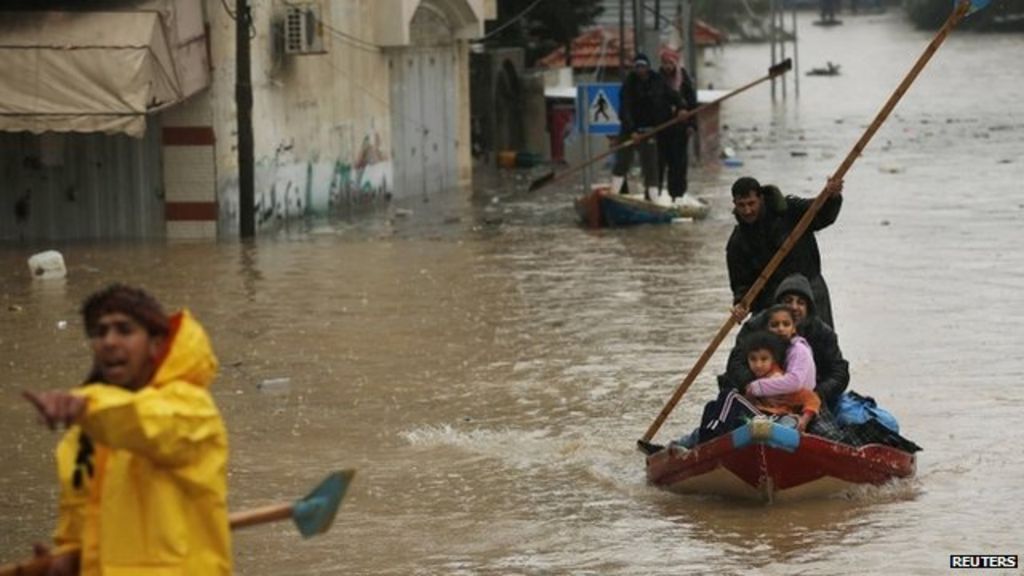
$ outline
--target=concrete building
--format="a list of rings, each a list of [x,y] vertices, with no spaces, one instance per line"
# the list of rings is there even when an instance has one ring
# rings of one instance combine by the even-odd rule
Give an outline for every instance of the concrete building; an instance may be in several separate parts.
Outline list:
[[[238,232],[238,180],[235,103],[235,3],[216,0],[111,0],[88,3],[55,0],[47,2],[22,2],[0,16],[0,232],[0,240],[167,237],[180,238],[230,237]],[[470,183],[468,41],[482,35],[484,19],[495,17],[494,0],[252,0],[252,78],[256,168],[257,230],[270,230],[286,219],[352,208],[387,198],[427,195]]]

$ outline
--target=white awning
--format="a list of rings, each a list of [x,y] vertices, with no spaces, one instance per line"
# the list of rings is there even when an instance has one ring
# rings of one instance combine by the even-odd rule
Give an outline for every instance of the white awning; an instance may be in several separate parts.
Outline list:
[[[145,131],[145,115],[182,101],[184,97],[169,45],[158,13],[154,11],[127,12],[0,12],[0,113],[0,131],[125,133],[138,137]]]

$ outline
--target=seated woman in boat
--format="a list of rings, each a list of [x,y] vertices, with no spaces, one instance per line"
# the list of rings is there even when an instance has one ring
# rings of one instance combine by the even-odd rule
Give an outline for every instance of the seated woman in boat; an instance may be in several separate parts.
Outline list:
[[[807,341],[812,351],[815,365],[815,389],[824,404],[823,413],[831,412],[836,406],[840,397],[847,388],[850,380],[849,365],[842,354],[835,331],[818,317],[816,304],[809,281],[802,274],[792,274],[783,279],[775,293],[773,301],[777,304],[785,304],[795,313],[797,333]],[[719,392],[723,394],[729,390],[736,390],[745,394],[748,384],[755,379],[748,367],[742,343],[749,334],[767,328],[767,314],[763,312],[748,319],[742,326],[736,339],[736,344],[728,359],[725,373],[718,377]]]
[[[809,423],[820,410],[821,402],[815,391],[815,368],[813,355],[807,341],[796,333],[796,324],[792,310],[784,305],[776,305],[768,310],[768,331],[753,333],[746,344],[748,367],[757,378],[746,386],[746,395],[762,413],[780,416],[791,415],[799,417],[795,426],[800,431],[806,430]]]

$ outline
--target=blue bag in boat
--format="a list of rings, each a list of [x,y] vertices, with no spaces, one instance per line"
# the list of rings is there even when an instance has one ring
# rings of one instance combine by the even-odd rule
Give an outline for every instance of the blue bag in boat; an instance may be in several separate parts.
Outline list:
[[[839,423],[846,425],[857,424],[863,424],[869,420],[874,419],[893,432],[899,433],[899,425],[895,417],[888,411],[879,407],[873,398],[862,396],[849,390],[841,396],[835,412],[835,416]]]

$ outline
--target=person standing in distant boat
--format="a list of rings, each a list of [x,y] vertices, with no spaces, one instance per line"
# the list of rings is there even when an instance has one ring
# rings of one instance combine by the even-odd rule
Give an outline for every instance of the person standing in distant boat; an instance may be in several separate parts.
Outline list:
[[[685,195],[688,187],[687,177],[688,161],[688,143],[689,137],[696,127],[696,118],[691,118],[687,121],[665,129],[657,135],[659,158],[659,188],[667,172],[668,180],[668,191],[672,205],[678,206],[689,205],[693,207],[701,206],[700,202]],[[679,98],[680,106],[677,112],[685,113],[698,107],[698,102],[693,82],[685,68],[680,66],[679,52],[666,47],[661,53],[659,72],[669,86]]]
[[[679,97],[656,71],[651,70],[650,60],[645,54],[641,53],[636,56],[633,69],[627,76],[622,86],[620,115],[621,127],[618,143],[623,144],[636,140],[659,125],[671,119],[676,112],[682,109],[682,103]],[[661,200],[658,178],[658,152],[655,138],[649,138],[618,151],[612,173],[612,193],[630,194],[625,180],[631,166],[635,147],[640,155],[647,200],[669,205],[670,199]]]

